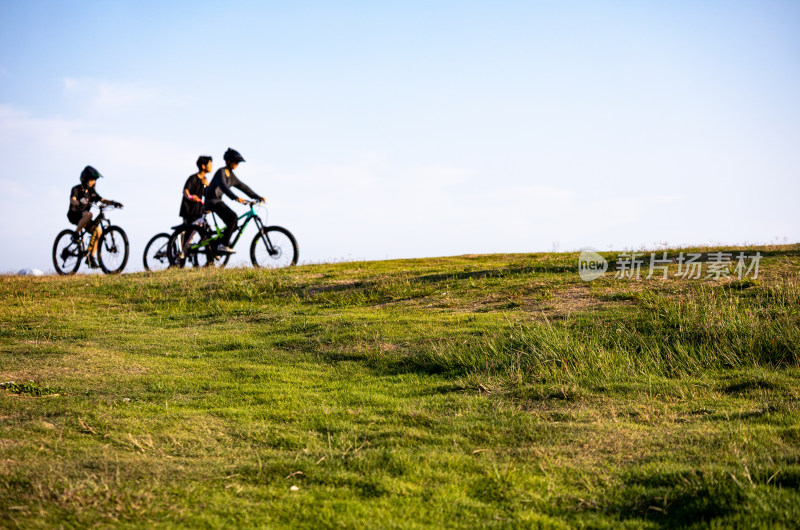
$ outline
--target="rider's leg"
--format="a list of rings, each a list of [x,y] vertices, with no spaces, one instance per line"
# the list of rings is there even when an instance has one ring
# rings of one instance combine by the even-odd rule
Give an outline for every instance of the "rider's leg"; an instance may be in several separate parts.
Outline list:
[[[184,255],[184,239],[190,240],[191,236],[185,237],[182,231],[179,235],[179,240],[178,242],[181,249],[180,258],[183,259]],[[191,219],[187,217],[183,217],[183,224],[186,225],[191,224]]]
[[[185,253],[186,248],[191,241],[196,232],[195,229],[191,231],[187,231],[179,233],[179,243],[181,251],[179,255],[180,259],[184,259]],[[185,226],[193,225],[196,220],[190,217],[185,217],[183,218]]]
[[[80,233],[83,228],[92,220],[93,216],[90,211],[84,211],[81,218],[77,225],[76,230],[77,233]]]
[[[234,211],[221,201],[214,201],[211,205],[206,204],[206,208],[212,211],[218,215],[226,225],[225,229],[219,243],[226,246],[230,245],[230,239],[237,226],[238,217]]]
[[[102,234],[102,229],[98,224],[94,229],[89,243],[88,252],[90,256],[96,256],[97,252],[98,244],[99,239]]]

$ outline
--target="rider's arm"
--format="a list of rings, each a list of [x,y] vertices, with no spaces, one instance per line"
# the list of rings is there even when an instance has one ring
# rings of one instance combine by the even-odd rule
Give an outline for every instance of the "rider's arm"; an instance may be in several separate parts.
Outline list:
[[[202,203],[203,199],[201,198],[204,188],[202,179],[196,173],[187,179],[184,185],[183,192],[184,199],[189,200],[187,201]],[[192,192],[199,193],[199,195],[196,195]]]
[[[106,205],[110,205],[121,208],[123,205],[117,201],[105,199],[100,196],[95,190],[93,190],[90,197],[90,202],[98,202]]]
[[[184,188],[184,192],[185,198],[191,201],[198,202],[203,202],[202,198],[196,195],[191,194],[189,190]]]
[[[262,200],[263,197],[254,192],[251,188],[242,182],[236,177],[232,175],[231,180],[231,185],[241,190],[250,197],[255,200]]]
[[[85,196],[85,194],[81,188],[81,185],[77,185],[72,188],[70,194],[70,202],[71,208],[74,208],[76,210],[82,210],[88,204],[88,200]]]

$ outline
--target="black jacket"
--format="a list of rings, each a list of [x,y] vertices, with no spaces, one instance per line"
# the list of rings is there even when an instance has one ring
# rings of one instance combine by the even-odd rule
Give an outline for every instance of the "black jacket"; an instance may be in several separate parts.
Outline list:
[[[237,200],[239,198],[232,192],[231,187],[235,187],[242,191],[256,201],[261,197],[245,184],[238,179],[232,171],[230,171],[230,177],[225,177],[226,167],[218,169],[205,191],[205,202],[217,200],[221,200],[223,193],[233,200]]]

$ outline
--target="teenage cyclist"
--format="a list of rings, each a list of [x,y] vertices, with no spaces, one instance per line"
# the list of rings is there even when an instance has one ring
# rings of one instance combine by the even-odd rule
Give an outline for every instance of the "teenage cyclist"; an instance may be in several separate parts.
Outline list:
[[[183,219],[183,223],[187,225],[195,223],[203,214],[203,199],[204,191],[208,184],[206,176],[212,169],[212,157],[208,156],[200,156],[197,160],[196,164],[198,168],[198,172],[190,176],[186,181],[183,188],[183,195],[179,214]],[[194,232],[192,232],[187,235],[181,234],[180,245],[183,250],[183,245],[184,237],[190,240]],[[182,249],[179,258],[183,259],[184,253]]]
[[[212,169],[212,157],[208,156],[200,156],[197,160],[196,164],[198,168],[198,172],[190,176],[186,181],[183,188],[183,196],[179,214],[184,220],[184,224],[191,224],[203,214],[203,197],[205,188],[209,185],[206,175],[210,173]]]
[[[90,210],[92,203],[100,202],[104,204],[122,207],[122,203],[104,199],[95,191],[95,182],[103,176],[92,166],[86,166],[80,176],[80,184],[73,187],[70,194],[70,205],[67,215],[70,222],[76,225],[76,237],[80,238],[80,232],[91,222],[93,215]],[[98,265],[94,259],[97,249],[97,242],[103,232],[99,224],[94,227],[88,250],[89,254],[89,266],[96,269]]]
[[[240,153],[233,149],[229,148],[224,154],[225,166],[217,171],[205,191],[205,210],[216,213],[222,219],[226,226],[222,237],[217,247],[217,252],[230,253],[235,251],[229,247],[231,236],[237,226],[238,216],[222,200],[223,193],[237,202],[244,204],[246,201],[233,193],[230,187],[235,187],[242,191],[255,200],[264,202],[265,198],[257,194],[245,184],[239,180],[233,172],[241,162],[245,161]]]

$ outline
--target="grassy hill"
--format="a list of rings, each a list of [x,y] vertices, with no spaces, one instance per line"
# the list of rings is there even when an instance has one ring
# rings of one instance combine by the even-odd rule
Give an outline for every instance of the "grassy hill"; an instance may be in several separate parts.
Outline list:
[[[763,247],[758,278],[635,280],[604,278],[586,283],[579,278],[577,254],[500,255],[302,266],[286,270],[169,271],[109,277],[0,278],[0,487],[0,526],[20,528],[91,525],[249,527],[549,527],[794,526],[800,518],[800,249],[796,246]]]

